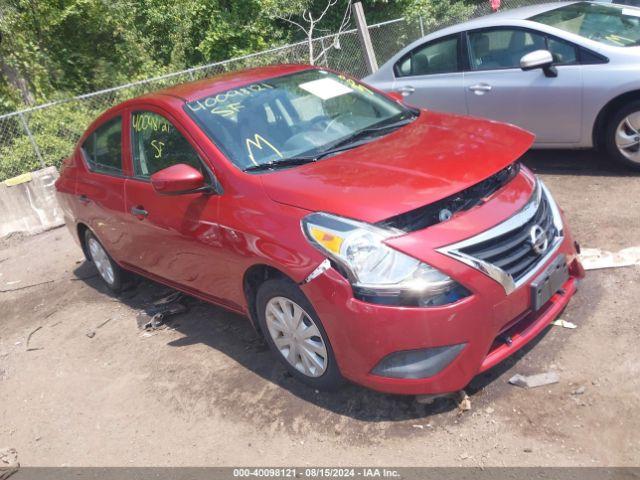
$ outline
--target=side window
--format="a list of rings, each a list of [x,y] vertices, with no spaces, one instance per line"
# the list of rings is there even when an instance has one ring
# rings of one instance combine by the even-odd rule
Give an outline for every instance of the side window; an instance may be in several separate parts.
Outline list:
[[[575,46],[565,41],[553,38],[548,38],[548,50],[552,53],[555,65],[572,65],[578,63],[577,58],[577,50]]]
[[[180,163],[189,165],[205,173],[200,159],[197,153],[184,137],[165,117],[152,112],[140,111],[132,113],[132,152],[135,177],[146,179],[158,171]]]
[[[519,29],[505,29],[501,28],[470,32],[468,33],[471,66],[472,70],[485,70],[515,68],[520,68],[520,61],[523,56],[533,51],[547,48],[545,36],[536,33]]]
[[[398,62],[395,68],[397,76],[405,76],[426,75],[456,72],[460,70],[458,50],[459,38],[456,34],[456,36],[430,43],[417,48]]]
[[[115,175],[122,175],[122,124],[121,117],[118,116],[97,128],[85,141],[81,147],[90,170],[94,172]]]

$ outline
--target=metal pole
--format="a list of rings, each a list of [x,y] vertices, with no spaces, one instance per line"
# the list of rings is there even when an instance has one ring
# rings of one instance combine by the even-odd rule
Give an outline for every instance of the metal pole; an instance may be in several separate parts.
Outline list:
[[[357,2],[352,5],[358,32],[364,55],[367,68],[369,74],[372,74],[378,70],[378,66],[365,17],[363,8],[361,2]]]
[[[40,164],[42,168],[45,168],[45,164],[40,151],[34,138],[29,128],[23,113],[21,112],[19,115],[21,122],[35,152]]]
[[[423,37],[425,36],[424,25],[422,16],[420,16],[419,19],[420,29],[421,33],[421,37]]]

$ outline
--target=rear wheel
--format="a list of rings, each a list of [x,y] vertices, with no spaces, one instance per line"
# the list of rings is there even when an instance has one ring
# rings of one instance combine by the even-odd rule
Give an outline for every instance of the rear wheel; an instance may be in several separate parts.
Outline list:
[[[94,263],[99,275],[108,287],[116,293],[122,291],[124,274],[123,270],[115,263],[95,236],[88,229],[85,234],[85,241],[90,260]]]
[[[260,326],[271,349],[294,377],[314,388],[333,391],[343,383],[328,337],[320,320],[305,296],[293,282],[283,279],[271,279],[262,284],[257,292],[257,309]]]
[[[640,170],[640,101],[634,101],[617,111],[612,117],[607,126],[606,137],[606,145],[608,152],[613,158],[622,163],[637,170]]]

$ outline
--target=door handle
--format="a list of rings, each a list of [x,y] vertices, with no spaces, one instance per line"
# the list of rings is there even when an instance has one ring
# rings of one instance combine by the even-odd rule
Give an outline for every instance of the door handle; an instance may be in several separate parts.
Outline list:
[[[139,206],[137,207],[132,207],[130,211],[132,215],[136,216],[137,217],[147,217],[148,215],[148,211],[146,211],[143,207]]]
[[[89,205],[87,204],[91,203],[91,199],[86,195],[85,194],[81,194],[80,196],[79,194],[79,199],[80,203],[84,205]]]
[[[469,87],[469,90],[473,91],[474,93],[478,95],[482,95],[492,90],[492,86],[488,84],[484,83],[479,83],[481,84],[476,84]]]
[[[406,86],[399,88],[398,91],[399,92],[405,97],[415,92],[415,87],[411,86]]]

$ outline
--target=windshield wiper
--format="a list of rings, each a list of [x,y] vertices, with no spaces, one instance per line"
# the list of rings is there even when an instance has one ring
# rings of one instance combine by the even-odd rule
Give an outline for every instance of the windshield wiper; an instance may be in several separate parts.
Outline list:
[[[273,161],[262,164],[249,166],[242,171],[247,172],[251,172],[266,171],[312,163],[330,155],[354,148],[366,142],[364,140],[378,133],[384,132],[388,130],[399,128],[413,121],[418,115],[415,111],[409,110],[375,125],[360,130],[348,137],[328,146],[327,148],[314,155],[292,157],[285,159]],[[405,117],[408,112],[410,115]]]
[[[320,159],[330,155],[356,147],[364,143],[363,140],[373,136],[376,134],[385,132],[389,130],[394,130],[412,122],[417,116],[413,111],[411,116],[395,121],[390,122],[386,121],[380,124],[365,128],[356,132],[352,135],[335,143],[319,153],[315,159]]]
[[[253,172],[271,170],[293,166],[301,165],[315,162],[318,158],[315,156],[301,157],[295,157],[264,163],[265,164],[252,165],[248,167],[243,170],[245,172]]]

